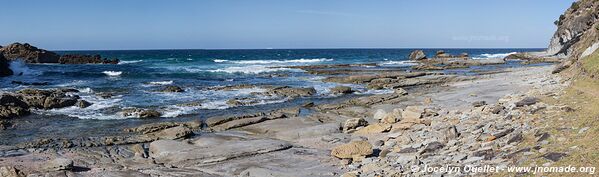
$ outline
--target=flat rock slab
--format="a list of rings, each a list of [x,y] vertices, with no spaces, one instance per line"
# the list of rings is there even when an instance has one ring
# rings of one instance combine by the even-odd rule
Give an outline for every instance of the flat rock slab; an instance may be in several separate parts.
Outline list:
[[[320,150],[294,147],[289,149],[242,158],[238,158],[211,164],[200,164],[191,168],[196,168],[210,174],[226,176],[263,177],[269,177],[278,176],[284,177],[291,176],[295,177],[304,176],[339,176],[345,172],[337,166],[338,160],[330,156],[326,150]]]
[[[258,140],[235,141],[227,142],[211,147],[204,147],[204,148],[183,142],[171,140],[161,140],[155,141],[150,144],[150,156],[156,159],[157,162],[169,164],[178,167],[183,167],[193,165],[218,162],[241,157],[249,156],[287,149],[292,147],[292,145],[286,142],[282,141],[267,139],[256,139]]]

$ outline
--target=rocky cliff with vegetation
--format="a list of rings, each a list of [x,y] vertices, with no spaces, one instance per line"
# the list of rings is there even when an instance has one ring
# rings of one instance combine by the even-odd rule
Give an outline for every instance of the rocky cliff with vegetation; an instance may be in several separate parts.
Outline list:
[[[558,68],[560,71],[573,65],[578,66],[574,68],[581,68],[584,58],[594,53],[597,48],[599,48],[599,1],[595,0],[581,0],[573,3],[570,8],[566,10],[564,14],[559,17],[555,22],[558,28],[551,40],[546,54],[566,59],[562,63]]]

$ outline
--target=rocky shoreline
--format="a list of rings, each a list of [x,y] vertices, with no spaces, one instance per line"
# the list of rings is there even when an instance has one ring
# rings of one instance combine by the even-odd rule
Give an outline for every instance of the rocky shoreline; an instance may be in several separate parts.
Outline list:
[[[6,46],[0,46],[0,77],[9,76],[15,74],[19,75],[24,73],[14,73],[10,70],[9,65],[9,61],[21,60],[26,63],[35,64],[49,63],[64,64],[118,64],[120,59],[111,59],[103,58],[99,55],[60,55],[54,52],[49,51],[42,49],[40,49],[27,43],[22,44],[20,43],[14,43]]]
[[[408,168],[415,164],[437,165],[442,164],[464,165],[469,164],[513,165],[520,158],[536,151],[519,149],[520,139],[536,133],[534,128],[526,126],[527,115],[561,108],[538,102],[535,98],[549,93],[558,94],[563,85],[559,78],[549,75],[550,66],[509,69],[503,72],[469,77],[447,75],[436,73],[409,73],[392,75],[378,72],[342,78],[325,78],[332,82],[355,83],[365,84],[374,89],[394,89],[395,93],[357,97],[342,102],[327,104],[307,103],[299,107],[284,108],[270,112],[260,112],[207,118],[203,121],[154,123],[123,129],[124,135],[70,139],[58,138],[41,139],[12,146],[0,146],[2,173],[17,176],[26,174],[33,175],[68,176],[73,175],[94,176],[148,176],[152,175],[183,176],[354,176],[432,175],[425,173],[412,173]],[[73,90],[24,90],[4,97],[13,106],[9,109],[18,113],[18,106],[42,109],[60,106],[79,105],[80,100],[66,93]],[[267,90],[264,94],[272,94],[294,97],[313,94],[312,89],[283,87],[261,86]],[[250,85],[239,85],[212,89],[236,89],[257,87]],[[154,114],[143,110],[132,110],[132,114],[141,116]],[[339,87],[335,89],[340,94],[352,93],[351,89]],[[519,81],[504,81],[506,78],[524,78]],[[6,127],[10,127],[10,121],[3,121]],[[45,159],[50,163],[40,163],[39,159]],[[455,103],[457,98],[465,102]]]

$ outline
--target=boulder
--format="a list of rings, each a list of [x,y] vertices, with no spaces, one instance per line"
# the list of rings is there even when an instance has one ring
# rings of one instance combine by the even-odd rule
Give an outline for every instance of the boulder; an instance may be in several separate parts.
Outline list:
[[[58,63],[60,56],[56,53],[37,48],[27,43],[22,44],[20,43],[13,43],[0,49],[0,53],[2,53],[5,58],[12,61],[13,60],[21,59],[27,63]]]
[[[398,88],[394,89],[394,94],[401,95],[407,95],[408,93],[405,89],[401,88]]]
[[[350,94],[354,92],[351,87],[345,86],[337,86],[333,88],[330,91],[334,94]]]
[[[30,114],[29,110],[29,106],[28,104],[17,97],[13,95],[9,94],[4,94],[0,95],[0,119],[2,119],[13,118],[22,116]]]
[[[92,105],[93,104],[87,101],[83,100],[79,99],[81,100],[79,100],[76,102],[76,106],[82,108],[86,108]]]
[[[65,55],[59,57],[58,63],[63,64],[116,64],[120,63],[118,59],[111,59],[113,60],[103,58],[99,55],[78,55],[69,54]]]
[[[0,77],[4,77],[8,76],[13,75],[13,71],[9,68],[9,64],[7,59],[0,53]]]
[[[336,147],[331,150],[331,155],[338,158],[345,159],[364,157],[372,154],[373,152],[373,146],[367,141],[354,141],[349,143],[341,145]]]
[[[402,116],[402,110],[397,108],[398,109],[395,109],[391,112],[386,115],[385,116],[381,121],[382,122],[388,124],[393,124],[401,120]]]
[[[353,130],[359,127],[366,126],[368,125],[368,122],[362,118],[354,118],[346,120],[344,124],[343,129],[345,131]]]
[[[415,50],[410,53],[409,58],[411,60],[422,60],[427,58],[423,50]]]
[[[46,163],[44,167],[46,170],[57,171],[65,170],[69,170],[73,169],[73,160],[64,158],[56,158]]]
[[[519,107],[532,105],[537,103],[538,101],[539,103],[539,99],[534,97],[527,97],[515,103],[516,107]]]
[[[155,110],[148,109],[134,108],[128,108],[124,109],[120,112],[123,117],[127,117],[146,118],[156,118],[161,116],[161,113]]]
[[[448,58],[452,57],[452,56],[448,54],[443,50],[440,50],[436,52],[435,58]]]

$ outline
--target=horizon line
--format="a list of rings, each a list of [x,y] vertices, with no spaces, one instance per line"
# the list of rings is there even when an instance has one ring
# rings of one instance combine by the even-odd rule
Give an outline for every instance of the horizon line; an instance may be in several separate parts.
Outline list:
[[[472,48],[468,47],[425,47],[421,48],[413,47],[354,47],[342,47],[338,48],[174,48],[168,49],[164,48],[146,49],[52,49],[47,51],[65,52],[88,51],[148,51],[171,50],[335,50],[358,49],[407,49],[416,50],[423,49],[421,50],[440,49],[547,49],[547,47],[517,47],[513,48],[507,47],[476,47]]]

